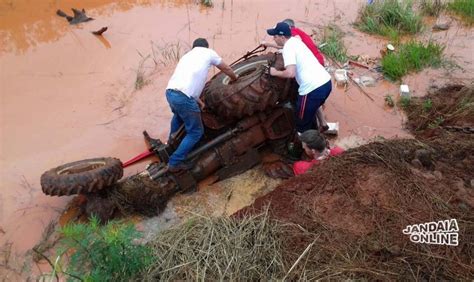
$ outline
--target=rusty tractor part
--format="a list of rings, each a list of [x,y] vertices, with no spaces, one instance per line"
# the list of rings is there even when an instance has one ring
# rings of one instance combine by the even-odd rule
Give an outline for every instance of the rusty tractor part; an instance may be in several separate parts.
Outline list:
[[[216,181],[225,179],[243,172],[260,163],[260,156],[257,149],[269,141],[277,138],[293,136],[294,132],[293,112],[289,108],[280,107],[267,112],[255,114],[240,121],[233,127],[215,138],[210,140],[194,150],[189,161],[195,164],[191,170],[177,173],[171,173],[167,171],[166,163],[161,161],[149,165],[145,172],[128,178],[103,191],[108,195],[102,198],[108,203],[110,198],[115,203],[115,207],[123,214],[138,213],[148,216],[157,215],[164,207],[168,199],[177,193],[192,191],[196,189],[198,182],[213,174],[217,176]],[[101,198],[94,198],[86,211],[89,216],[91,212],[100,216],[102,221],[108,213],[95,203]]]
[[[291,87],[293,80],[274,77],[269,75],[267,70],[269,66],[273,66],[279,69],[283,69],[283,60],[281,54],[268,53],[270,54],[260,55],[238,63],[233,66],[234,72],[239,75],[239,79],[235,82],[231,82],[229,77],[222,73],[217,74],[206,86],[203,91],[202,98],[207,106],[209,111],[221,119],[226,120],[236,121],[244,117],[273,108],[280,102],[287,99],[290,94],[291,90],[295,91],[296,87]]]
[[[244,119],[237,123],[235,127],[212,139],[191,152],[188,156],[187,161],[195,163],[194,167],[191,171],[195,179],[199,181],[210,175],[219,169],[225,167],[235,164],[235,160],[246,153],[248,151],[261,145],[268,140],[276,140],[292,135],[294,131],[294,122],[292,110],[281,107],[269,113],[260,113]],[[163,176],[167,173],[166,166],[162,164],[150,166],[147,170],[152,179],[156,180]]]
[[[169,157],[176,149],[186,134],[184,126],[172,134],[167,142],[152,138],[145,130],[143,134],[149,150],[128,161],[133,162],[152,152],[159,158],[158,162],[150,164],[144,172],[116,182],[123,172],[120,162],[120,169],[112,180],[106,181],[99,187],[83,189],[78,187],[89,185],[60,182],[72,187],[63,190],[70,192],[58,192],[52,189],[43,189],[48,195],[69,195],[73,192],[86,194],[90,201],[85,210],[88,215],[96,214],[104,221],[114,216],[113,210],[117,210],[122,214],[138,213],[147,216],[157,215],[166,205],[168,199],[177,193],[195,190],[198,182],[213,174],[220,180],[228,178],[245,171],[261,162],[258,149],[266,144],[290,140],[295,132],[293,109],[286,106],[288,102],[296,98],[297,90],[294,80],[273,78],[267,74],[268,66],[283,67],[281,54],[269,54],[251,57],[232,66],[241,78],[235,83],[231,83],[224,74],[219,73],[207,84],[202,95],[207,105],[208,112],[202,113],[204,135],[193,151],[188,154],[186,162],[192,165],[191,169],[174,173],[169,172],[167,168]],[[100,196],[92,194],[100,190]],[[101,200],[105,201],[103,207],[99,204]],[[89,183],[96,181],[91,178]]]

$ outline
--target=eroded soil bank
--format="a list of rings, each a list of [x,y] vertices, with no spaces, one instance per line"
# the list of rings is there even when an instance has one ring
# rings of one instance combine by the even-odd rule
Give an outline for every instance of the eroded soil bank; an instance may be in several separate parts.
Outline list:
[[[269,194],[256,200],[254,204],[239,212],[236,216],[268,210],[272,218],[282,221],[290,226],[283,240],[290,263],[295,260],[309,247],[305,260],[294,272],[295,278],[304,275],[309,279],[322,279],[330,277],[337,279],[402,280],[469,280],[474,274],[472,263],[472,247],[474,227],[474,175],[472,171],[474,164],[474,134],[461,131],[450,131],[452,126],[474,128],[474,84],[467,87],[451,86],[439,89],[422,100],[413,101],[409,109],[409,126],[416,135],[416,139],[400,139],[375,142],[350,150],[315,167],[308,173],[285,181]],[[450,220],[457,219],[459,240],[453,245],[417,244],[401,231],[409,225]],[[445,121],[435,127],[432,121],[441,116]],[[432,108],[422,107],[428,99],[432,104]]]
[[[23,255],[35,245],[50,222],[58,217],[70,199],[49,197],[42,194],[39,182],[40,174],[50,168],[75,160],[104,156],[118,157],[124,161],[145,150],[141,132],[145,129],[153,136],[164,139],[168,132],[170,113],[163,92],[176,62],[173,52],[183,54],[195,37],[206,37],[212,46],[228,63],[257,46],[261,40],[270,40],[264,31],[281,19],[289,17],[295,19],[298,25],[309,33],[318,33],[326,24],[335,23],[343,29],[349,54],[377,57],[386,40],[363,34],[353,29],[351,24],[356,18],[359,5],[366,1],[232,1],[226,0],[214,1],[214,8],[205,8],[192,1],[151,0],[147,1],[81,1],[81,7],[96,20],[73,27],[55,14],[57,8],[69,12],[77,3],[73,1],[18,1],[0,2],[0,90],[1,94],[0,217],[1,273],[8,278],[16,272],[22,271]],[[384,95],[398,93],[398,85],[381,80],[376,87],[366,89],[373,101],[352,86],[346,90],[339,88],[332,93],[324,111],[329,121],[339,121],[341,130],[337,141],[350,147],[378,136],[389,138],[410,136],[402,128],[403,116],[398,109],[387,109],[384,105]],[[229,214],[252,202],[254,197],[272,189],[276,184],[263,176],[260,186],[255,184],[253,172],[248,172],[243,179],[201,188],[195,195],[181,195],[171,201],[176,210],[201,210],[208,206],[208,211]],[[463,69],[445,70],[428,70],[405,78],[415,95],[422,95],[430,83],[441,84],[448,80],[464,80],[472,78],[474,67],[472,49],[474,39],[471,31],[454,22],[450,30],[436,33],[427,30],[421,37],[438,40],[446,44],[446,56],[453,59]],[[148,160],[126,169],[126,176],[142,171]],[[101,39],[89,33],[104,26],[109,28]],[[142,73],[145,81],[143,88],[136,89],[137,74]],[[233,202],[226,205],[231,190]],[[32,269],[23,269],[27,274]]]

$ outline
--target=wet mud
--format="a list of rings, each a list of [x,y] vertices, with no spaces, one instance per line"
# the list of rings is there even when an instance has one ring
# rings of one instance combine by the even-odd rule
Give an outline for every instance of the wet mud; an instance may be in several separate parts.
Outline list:
[[[325,24],[336,22],[345,33],[344,40],[350,54],[377,57],[381,48],[387,43],[386,39],[366,35],[354,30],[351,24],[356,18],[359,5],[365,1],[272,1],[270,6],[267,1],[214,1],[214,7],[207,8],[190,1],[153,0],[137,1],[81,1],[81,7],[74,1],[6,1],[0,2],[0,91],[1,95],[0,124],[1,149],[0,156],[0,243],[2,254],[9,254],[5,277],[21,271],[22,258],[41,238],[44,229],[61,214],[70,198],[56,198],[43,195],[39,183],[41,173],[61,164],[87,158],[113,156],[124,161],[146,150],[141,132],[145,129],[154,137],[166,139],[171,115],[164,97],[164,90],[177,60],[173,53],[184,54],[195,37],[206,37],[212,46],[227,62],[231,62],[258,45],[261,40],[271,41],[264,31],[283,18],[292,17],[304,31],[317,34]],[[379,80],[376,87],[366,88],[373,101],[353,86],[335,89],[326,103],[324,112],[329,122],[338,121],[340,125],[339,137],[331,142],[342,144],[345,148],[357,146],[379,136],[390,138],[411,136],[402,128],[405,118],[398,108],[388,109],[384,106],[384,95],[398,96],[398,84]],[[429,70],[406,77],[403,82],[409,84],[415,95],[423,95],[429,84],[441,84],[448,80],[464,81],[472,78],[474,71],[472,48],[474,39],[471,31],[454,21],[449,30],[434,33],[428,30],[420,37],[436,39],[447,44],[445,54],[463,69]],[[192,195],[180,195],[171,201],[176,210],[207,206],[209,211],[228,214],[252,202],[255,197],[272,189],[276,183],[266,178],[257,186],[252,179],[261,177],[251,171],[230,181],[241,190],[241,196],[233,189],[218,189],[220,183],[204,188]],[[83,9],[96,20],[73,26],[55,14],[57,9],[68,11],[73,7]],[[143,170],[150,159],[125,169],[125,175],[132,175]],[[109,29],[100,37],[90,33],[105,26]],[[143,77],[142,89],[137,88],[137,77]],[[364,75],[364,70],[355,70],[356,75]],[[228,200],[227,193],[233,192]]]

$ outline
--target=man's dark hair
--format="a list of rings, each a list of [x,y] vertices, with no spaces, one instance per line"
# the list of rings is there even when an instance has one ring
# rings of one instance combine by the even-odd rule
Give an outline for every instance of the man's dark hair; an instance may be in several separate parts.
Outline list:
[[[295,27],[294,19],[293,21],[292,19],[288,18],[289,19],[285,19],[283,22],[287,23],[290,27],[291,28]]]
[[[324,137],[316,130],[308,130],[304,132],[299,136],[299,137],[302,142],[306,143],[309,148],[317,151],[320,152],[324,151],[325,148],[327,148],[327,143]]]
[[[209,44],[207,40],[203,38],[196,38],[198,39],[194,40],[192,48],[196,47],[200,47],[209,48]]]

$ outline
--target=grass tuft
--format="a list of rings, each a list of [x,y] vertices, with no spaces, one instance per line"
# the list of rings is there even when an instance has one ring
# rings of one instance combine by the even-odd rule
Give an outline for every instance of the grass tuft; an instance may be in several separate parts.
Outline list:
[[[432,106],[432,100],[430,99],[428,99],[424,101],[422,105],[423,111],[425,112],[429,112],[432,108],[433,104]]]
[[[201,0],[200,3],[205,6],[208,7],[212,7],[213,5],[213,4],[212,0]]]
[[[426,67],[439,67],[442,62],[442,55],[444,47],[436,43],[432,42],[427,43],[426,45],[422,43],[412,41],[398,47],[398,51],[387,55],[382,60],[382,68],[385,76],[392,80],[398,80],[410,72],[414,71],[416,72],[421,70]]]
[[[430,16],[434,17],[439,15],[444,8],[445,10],[445,4],[440,0],[421,0],[419,4],[419,6],[420,10],[423,15]]]
[[[384,36],[393,36],[394,33],[407,34],[415,34],[422,30],[422,18],[413,11],[411,2],[400,2],[397,0],[376,0],[371,4],[366,4],[360,11],[359,19],[356,23],[356,27],[365,32],[372,34],[378,34]]]
[[[395,105],[395,103],[391,95],[386,95],[384,99],[385,103],[388,107],[393,108]]]
[[[183,47],[179,41],[176,43],[164,43],[160,45],[152,41],[151,46],[153,58],[155,65],[162,64],[160,65],[166,66],[177,63],[181,57],[183,53]]]
[[[471,25],[474,24],[474,1],[472,0],[453,0],[452,2],[448,3],[448,10],[449,10],[455,13],[460,16],[467,23]]]
[[[139,90],[143,88],[149,82],[146,78],[145,66],[145,62],[151,57],[149,55],[145,57],[143,56],[139,53],[142,58],[139,63],[138,69],[136,70],[135,89],[135,90]]]
[[[407,96],[402,96],[401,98],[400,96],[400,100],[399,103],[401,108],[405,110],[407,110],[410,106],[411,102],[411,98]]]
[[[335,25],[329,25],[324,28],[322,43],[319,48],[325,55],[341,63],[346,62],[348,58],[347,54],[347,50],[342,40],[343,34],[341,30]]]

